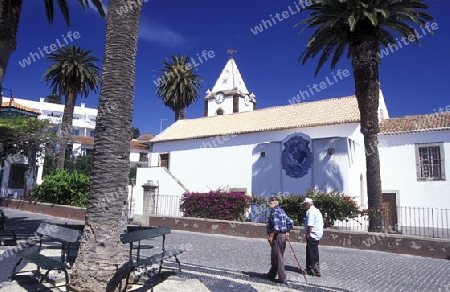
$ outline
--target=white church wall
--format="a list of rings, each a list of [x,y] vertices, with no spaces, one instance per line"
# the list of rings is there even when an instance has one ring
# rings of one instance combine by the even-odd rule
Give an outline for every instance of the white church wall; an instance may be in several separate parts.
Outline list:
[[[450,209],[450,162],[449,158],[450,150],[450,136],[448,131],[431,131],[427,132],[398,135],[380,135],[379,139],[381,147],[379,147],[380,157],[382,188],[383,192],[397,192],[397,205],[401,206],[445,208]],[[415,143],[443,143],[443,153],[440,154],[444,160],[446,179],[442,181],[417,181],[416,164]]]
[[[247,106],[245,103],[245,99],[243,98],[239,98],[238,100],[239,112],[244,112],[253,111],[253,103],[251,102],[249,102]]]
[[[337,137],[337,138],[316,139],[313,141],[314,157],[314,175],[313,186],[327,192],[336,190],[340,193],[348,193],[351,188],[348,183],[353,183],[349,180],[350,174],[350,169],[351,165],[349,159],[348,138]]]
[[[277,168],[279,178],[267,182],[267,187],[259,186],[256,192],[267,194],[275,192],[302,193],[312,186],[312,170],[308,170],[308,174],[300,178],[292,178],[286,175],[285,171],[281,169],[281,159],[282,143],[290,135],[299,133],[310,141],[310,137],[322,137],[331,133],[338,136],[347,136],[353,133],[356,126],[347,124],[327,127],[314,127],[301,129],[301,134],[297,129],[293,129],[237,135],[229,135],[210,138],[154,143],[151,157],[151,166],[159,166],[159,153],[169,153],[169,171],[191,191],[206,191],[219,188],[246,188],[248,194],[254,194],[253,187],[253,176],[262,162],[265,168]],[[280,143],[279,150],[273,147],[263,161],[258,150],[262,143]]]
[[[280,160],[282,146],[281,142],[269,142],[265,143],[258,143],[253,149],[253,153],[254,161],[252,165],[252,172],[251,185],[252,195],[256,195],[260,196],[269,197],[272,195],[276,195],[282,190],[281,181],[281,158]]]
[[[231,96],[227,96],[224,101],[218,104],[219,103],[216,103],[215,99],[212,99],[208,100],[208,116],[215,116],[216,114],[217,109],[219,108],[223,109],[225,115],[226,114],[232,114],[233,112],[233,97]]]
[[[161,195],[182,195],[185,191],[163,167],[146,167],[142,168],[138,168],[136,176],[136,183],[133,189],[134,213],[135,216],[141,216],[143,213],[143,186],[148,180],[152,180],[159,185],[158,192]]]
[[[211,190],[234,188],[247,188],[247,192],[252,191],[248,189],[251,184],[251,167],[254,159],[252,153],[253,145],[246,145],[232,146],[224,147],[206,148],[172,152],[170,158],[170,171],[192,191],[203,192],[207,192]]]

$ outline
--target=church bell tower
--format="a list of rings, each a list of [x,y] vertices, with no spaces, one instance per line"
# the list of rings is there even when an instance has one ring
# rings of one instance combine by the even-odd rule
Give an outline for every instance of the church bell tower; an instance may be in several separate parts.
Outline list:
[[[230,53],[230,57],[215,84],[212,90],[208,90],[204,99],[205,104],[204,117],[229,114],[256,110],[256,102],[255,95],[247,90],[246,86],[234,60],[233,55],[236,51],[230,49],[226,52]]]

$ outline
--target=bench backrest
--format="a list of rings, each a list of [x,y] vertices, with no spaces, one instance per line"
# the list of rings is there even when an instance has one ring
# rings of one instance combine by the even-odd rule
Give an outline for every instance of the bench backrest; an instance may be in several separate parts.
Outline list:
[[[130,243],[140,241],[146,239],[154,238],[160,236],[164,236],[171,233],[171,231],[169,227],[155,227],[157,228],[139,230],[128,232],[120,235],[121,242],[124,243]]]
[[[79,237],[80,233],[80,231],[53,224],[43,223],[41,223],[38,228],[36,232],[40,235],[44,235],[53,238],[67,242],[72,243],[77,241]]]

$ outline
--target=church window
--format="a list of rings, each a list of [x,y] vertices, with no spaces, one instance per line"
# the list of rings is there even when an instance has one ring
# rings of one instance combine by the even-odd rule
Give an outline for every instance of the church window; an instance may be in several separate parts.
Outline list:
[[[169,153],[162,153],[158,156],[160,156],[160,166],[162,167],[166,167],[164,168],[169,169]]]
[[[443,147],[441,143],[436,143],[432,144],[415,144],[416,160],[417,180],[421,181],[434,180],[445,180],[445,176],[444,172],[445,168],[444,163]]]

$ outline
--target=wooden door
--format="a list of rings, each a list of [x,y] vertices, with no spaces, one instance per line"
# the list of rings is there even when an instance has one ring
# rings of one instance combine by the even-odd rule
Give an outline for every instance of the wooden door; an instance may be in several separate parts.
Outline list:
[[[397,220],[396,196],[396,193],[383,193],[382,196],[382,209],[384,210],[385,220],[385,228],[388,230],[396,230],[398,221]]]

